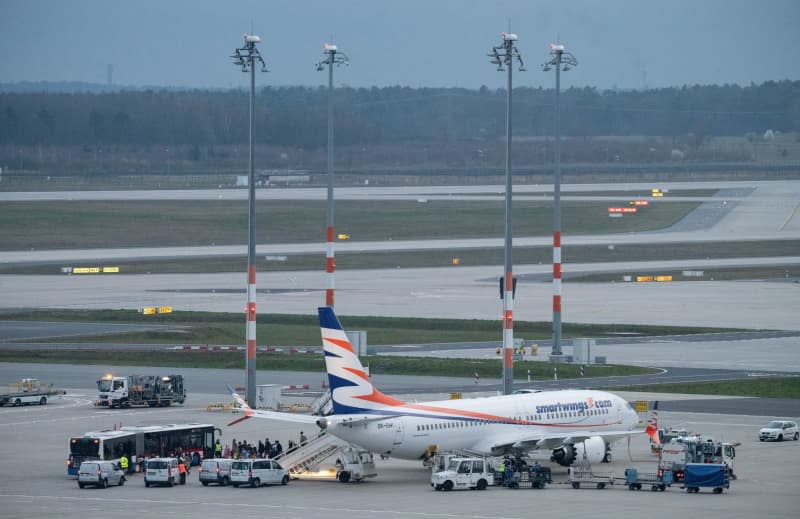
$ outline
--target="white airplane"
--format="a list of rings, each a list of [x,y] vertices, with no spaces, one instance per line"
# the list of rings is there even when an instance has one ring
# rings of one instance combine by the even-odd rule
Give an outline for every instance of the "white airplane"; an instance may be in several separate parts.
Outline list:
[[[321,417],[252,409],[229,387],[243,414],[230,425],[251,417],[293,422],[314,423],[327,433],[374,452],[403,459],[423,459],[438,451],[464,450],[487,456],[520,455],[539,449],[552,451],[552,460],[564,466],[572,465],[579,453],[591,463],[610,460],[610,443],[645,431],[636,428],[640,420],[630,404],[618,396],[606,392],[591,390],[566,390],[419,403],[405,402],[381,393],[371,382],[332,308],[322,306],[319,311],[322,340],[333,405],[333,414]]]

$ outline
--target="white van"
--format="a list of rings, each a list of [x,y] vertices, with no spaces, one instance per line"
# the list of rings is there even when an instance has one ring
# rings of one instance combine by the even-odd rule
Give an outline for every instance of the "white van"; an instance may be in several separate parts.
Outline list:
[[[158,484],[172,486],[179,481],[180,477],[177,458],[152,458],[145,461],[145,468],[144,481],[146,487]]]
[[[83,461],[78,469],[78,484],[81,489],[88,485],[92,485],[101,488],[106,488],[110,485],[117,485],[122,486],[125,481],[124,473],[114,463],[107,461]]]
[[[222,486],[227,486],[230,482],[231,470],[231,466],[234,461],[233,459],[215,458],[209,458],[202,461],[199,474],[199,480],[204,487],[211,483],[216,483]]]
[[[287,473],[277,462],[267,459],[246,459],[242,460],[236,460],[232,463],[230,480],[234,487],[248,484],[253,487],[257,487],[268,484],[279,484],[286,485],[289,481],[289,477]]]

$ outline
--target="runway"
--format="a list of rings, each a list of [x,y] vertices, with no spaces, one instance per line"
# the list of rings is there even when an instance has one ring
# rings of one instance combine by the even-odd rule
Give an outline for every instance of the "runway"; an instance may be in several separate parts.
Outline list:
[[[735,468],[740,477],[724,495],[689,495],[674,486],[663,493],[631,492],[626,489],[574,490],[565,485],[566,471],[557,466],[553,475],[558,483],[540,491],[493,489],[483,492],[437,493],[428,486],[429,473],[416,462],[378,460],[379,478],[355,485],[321,482],[292,482],[286,487],[259,489],[206,488],[199,485],[195,471],[184,487],[145,489],[140,476],[133,476],[125,487],[83,491],[64,474],[68,437],[92,430],[147,423],[210,422],[220,427],[224,439],[297,439],[298,427],[270,421],[249,420],[233,427],[227,426],[233,415],[206,412],[206,404],[226,401],[223,385],[241,383],[245,370],[179,370],[187,377],[188,403],[179,408],[115,410],[94,409],[94,381],[106,369],[132,371],[126,367],[25,364],[0,364],[0,379],[30,376],[57,382],[70,390],[64,400],[43,406],[0,409],[0,429],[10,440],[0,443],[0,459],[15,469],[13,477],[0,478],[0,496],[4,517],[106,518],[111,510],[115,518],[170,515],[296,518],[336,514],[354,519],[383,517],[523,519],[547,511],[580,519],[624,515],[664,518],[701,513],[708,518],[796,517],[797,511],[796,485],[791,478],[800,442],[759,443],[755,433],[771,417],[800,415],[797,401],[621,393],[627,399],[660,399],[660,423],[685,428],[728,441],[739,442]],[[667,375],[678,378],[739,376],[756,377],[773,372],[798,373],[796,338],[800,283],[779,281],[654,283],[650,284],[564,282],[564,322],[630,323],[713,326],[790,332],[760,335],[741,340],[719,335],[705,340],[670,338],[638,343],[600,343],[598,347],[611,363],[621,358],[637,364],[667,366]],[[0,310],[23,308],[136,308],[148,305],[168,305],[185,310],[244,311],[243,274],[113,276],[100,278],[69,276],[0,276]],[[346,315],[388,315],[499,319],[501,305],[497,296],[498,267],[337,271],[337,311],[346,323]],[[758,182],[662,183],[664,189],[734,189],[746,194],[723,200],[710,198],[703,205],[727,203],[723,209],[704,214],[682,230],[611,236],[564,236],[563,244],[665,243],[771,239],[800,240],[800,181]],[[310,314],[324,299],[322,272],[258,274],[258,307],[260,312]],[[244,247],[136,250],[116,249],[87,251],[7,251],[0,253],[2,263],[102,261],[126,258],[180,257],[243,254]],[[472,379],[375,376],[376,385],[388,393],[413,401],[445,397],[451,389],[479,395],[495,393],[499,381],[486,375],[477,389]],[[550,265],[518,265],[519,284],[514,317],[525,320],[550,320],[551,286],[537,280],[548,273]],[[243,199],[244,190],[201,192],[0,193],[0,200],[109,199],[210,199],[217,196]],[[337,188],[337,198],[367,199],[499,196],[498,185],[465,188]],[[500,246],[499,238],[486,240],[337,244],[337,250],[396,250]],[[647,443],[642,436],[632,441],[630,458],[622,445],[615,446],[614,463],[598,468],[622,475],[627,466],[655,472]],[[321,391],[320,373],[259,372],[259,383],[304,384]],[[258,254],[325,251],[321,244],[261,244]],[[617,184],[601,186],[564,186],[565,195],[606,190],[650,190],[650,184]],[[259,199],[300,196],[323,199],[324,190],[259,190]],[[728,264],[797,264],[800,253],[789,258],[740,258]],[[667,259],[645,268],[711,268],[715,261],[671,262]],[[644,265],[565,265],[565,273],[605,268],[621,273]],[[579,387],[589,381],[542,381],[531,383],[544,388]],[[541,197],[551,186],[519,186],[520,196]],[[515,245],[550,245],[550,237],[515,237]],[[471,355],[494,355],[492,349],[469,348]],[[163,368],[136,367],[136,372],[163,372]],[[18,327],[15,338],[33,333]],[[453,354],[433,348],[437,355]]]
[[[800,261],[800,251],[794,256],[772,258],[747,258],[615,263],[563,264],[563,322],[658,324],[785,330],[800,330],[797,314],[800,284],[789,282],[761,281],[733,282],[679,282],[654,284],[569,282],[570,274],[598,272],[631,272],[745,266],[798,265]],[[20,308],[136,308],[153,305],[192,310],[239,312],[244,307],[244,273],[191,275],[169,274],[105,276],[101,277],[0,275],[0,290],[14,296],[0,299],[0,310]],[[486,319],[498,315],[501,307],[495,290],[500,266],[472,267],[450,266],[442,268],[388,269],[362,271],[340,270],[336,274],[338,312],[342,315],[430,316]],[[617,246],[632,243],[663,243],[800,239],[800,181],[742,181],[736,182],[660,183],[663,190],[708,189],[732,190],[741,195],[737,198],[713,197],[700,206],[688,231],[680,225],[665,231],[611,235],[563,236],[563,246],[595,244]],[[66,266],[85,261],[104,262],[135,258],[143,259],[243,255],[245,247],[216,247],[23,251],[0,251],[0,263],[21,264],[48,262]],[[310,314],[324,300],[325,272],[257,273],[259,312]],[[0,193],[0,200],[210,199],[220,197],[241,197],[244,190],[203,190],[195,191],[160,191]],[[547,265],[515,265],[514,272],[520,281],[515,308],[516,319],[541,321],[551,319],[551,288],[548,282],[527,282],[547,278],[551,267]],[[437,196],[468,200],[480,193],[500,194],[498,186],[447,186],[407,188],[341,188],[335,195],[344,199],[390,199]],[[344,252],[500,247],[501,238],[494,239],[363,242],[352,241],[337,243],[337,251]],[[649,192],[651,184],[601,184],[597,185],[564,185],[564,193],[600,194],[604,191]],[[299,244],[262,244],[257,247],[258,254],[324,253],[324,242]],[[259,189],[258,196],[265,199],[316,199],[324,189]],[[515,237],[514,246],[550,245],[550,236]],[[541,196],[549,191],[550,185],[516,187],[520,195]]]

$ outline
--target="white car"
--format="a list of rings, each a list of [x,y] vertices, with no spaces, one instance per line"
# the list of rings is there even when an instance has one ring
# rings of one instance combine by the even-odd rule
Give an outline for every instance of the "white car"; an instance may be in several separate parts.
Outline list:
[[[759,441],[781,441],[791,439],[796,440],[800,439],[800,430],[796,422],[781,420],[775,420],[770,422],[759,431]]]
[[[231,484],[235,487],[242,485],[249,485],[252,487],[259,487],[263,485],[277,484],[286,485],[290,479],[287,472],[276,461],[265,459],[241,459],[233,462],[231,466],[230,479]]]

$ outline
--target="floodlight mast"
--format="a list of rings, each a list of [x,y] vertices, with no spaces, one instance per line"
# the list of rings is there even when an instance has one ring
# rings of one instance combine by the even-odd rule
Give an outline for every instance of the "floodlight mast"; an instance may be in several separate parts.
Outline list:
[[[317,71],[323,71],[326,64],[328,68],[328,102],[327,149],[327,200],[326,223],[326,272],[327,284],[325,298],[325,304],[330,307],[334,307],[334,273],[335,269],[334,250],[334,139],[333,71],[334,66],[349,65],[349,58],[338,49],[336,45],[326,43],[323,47],[324,58],[316,64]]]
[[[577,59],[570,53],[566,51],[563,44],[550,44],[550,53],[551,59],[543,64],[542,69],[546,72],[555,68],[556,80],[555,127],[555,159],[554,182],[553,223],[553,333],[551,358],[556,361],[561,360],[563,355],[561,345],[561,334],[562,330],[561,315],[561,207],[560,199],[561,181],[560,110],[560,72],[569,70],[577,65]]]
[[[241,67],[242,72],[250,72],[249,123],[249,166],[248,189],[248,260],[247,283],[246,359],[246,400],[250,406],[256,406],[256,272],[255,249],[255,186],[254,163],[254,114],[255,72],[256,64],[261,63],[261,72],[267,72],[265,63],[256,46],[261,40],[259,36],[244,34],[244,47],[236,48],[232,56],[234,64]]]
[[[493,47],[489,57],[493,58],[490,62],[498,66],[497,71],[503,71],[505,65],[507,72],[507,99],[506,114],[507,118],[506,133],[505,200],[504,275],[501,279],[500,291],[503,302],[503,394],[511,394],[513,390],[513,348],[514,344],[513,325],[513,308],[514,286],[512,252],[512,180],[511,165],[512,99],[512,72],[514,61],[518,61],[520,71],[524,71],[524,63],[515,43],[518,39],[517,34],[501,32],[502,43],[498,46]]]

